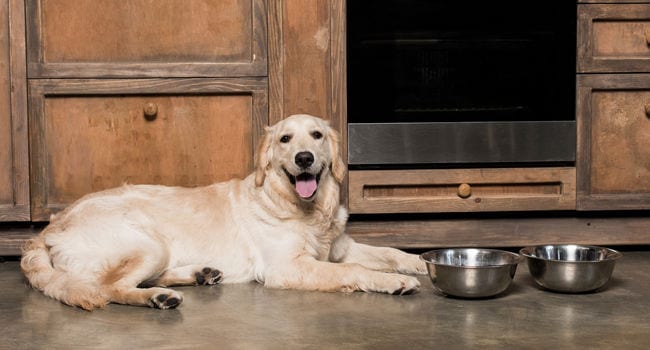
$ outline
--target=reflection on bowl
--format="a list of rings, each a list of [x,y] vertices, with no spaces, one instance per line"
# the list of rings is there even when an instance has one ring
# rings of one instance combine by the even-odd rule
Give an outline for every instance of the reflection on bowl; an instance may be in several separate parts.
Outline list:
[[[602,247],[567,244],[565,245],[546,245],[525,247],[520,250],[520,254],[526,257],[529,270],[537,284],[546,289],[559,292],[574,293],[593,291],[605,285],[612,275],[616,260],[622,257],[621,253],[612,249]]]
[[[465,298],[483,298],[497,295],[505,291],[510,285],[515,274],[517,266],[523,259],[518,254],[506,251],[493,249],[457,248],[455,249],[444,249],[434,250],[421,254],[420,258],[426,263],[433,286],[443,294]]]

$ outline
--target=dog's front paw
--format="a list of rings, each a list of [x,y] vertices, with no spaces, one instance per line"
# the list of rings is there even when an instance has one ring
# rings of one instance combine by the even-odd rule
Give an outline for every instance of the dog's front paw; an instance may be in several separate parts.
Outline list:
[[[396,274],[386,274],[385,279],[380,282],[375,284],[373,288],[369,289],[377,292],[390,294],[395,295],[408,295],[416,293],[419,291],[420,283],[417,278],[409,276]]]
[[[178,307],[182,303],[183,299],[181,294],[173,290],[169,290],[169,292],[157,294],[152,296],[149,302],[150,306],[161,309],[172,309]]]
[[[200,271],[195,272],[196,282],[197,285],[213,285],[218,283],[222,280],[223,276],[222,272],[216,269],[215,269],[209,267],[205,267]]]
[[[392,295],[408,295],[416,293],[419,291],[420,283],[417,279],[409,276],[403,276],[407,277],[400,282],[400,287],[396,289],[391,292]]]
[[[418,255],[408,254],[405,258],[400,260],[400,264],[397,270],[398,272],[406,274],[419,274],[423,275],[428,273],[427,268],[425,262],[420,259]]]

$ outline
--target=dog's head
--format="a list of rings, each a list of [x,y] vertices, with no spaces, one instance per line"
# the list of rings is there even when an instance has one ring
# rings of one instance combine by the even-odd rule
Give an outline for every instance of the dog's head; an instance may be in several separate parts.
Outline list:
[[[295,195],[303,201],[312,201],[317,196],[321,182],[325,177],[332,176],[337,183],[341,183],[345,175],[346,168],[341,158],[339,149],[340,139],[339,133],[329,126],[327,121],[310,115],[298,114],[289,117],[266,129],[265,135],[258,146],[255,175],[256,186],[262,186],[268,174],[272,172],[293,188]]]

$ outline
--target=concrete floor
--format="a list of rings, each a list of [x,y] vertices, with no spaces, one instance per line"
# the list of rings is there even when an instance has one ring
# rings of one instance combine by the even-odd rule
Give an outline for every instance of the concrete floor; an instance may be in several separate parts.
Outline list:
[[[25,286],[17,261],[0,263],[0,349],[246,349],[473,349],[510,349],[648,349],[650,342],[650,251],[644,252],[624,252],[624,257],[617,263],[612,280],[605,288],[597,293],[572,295],[547,292],[536,288],[525,265],[520,265],[513,286],[503,295],[495,299],[477,300],[454,299],[435,294],[428,279],[422,277],[423,288],[418,295],[400,296],[359,293],[347,294],[270,290],[256,284],[228,285],[176,288],[184,293],[185,302],[176,310],[161,310],[112,304],[102,310],[88,312],[63,305]]]

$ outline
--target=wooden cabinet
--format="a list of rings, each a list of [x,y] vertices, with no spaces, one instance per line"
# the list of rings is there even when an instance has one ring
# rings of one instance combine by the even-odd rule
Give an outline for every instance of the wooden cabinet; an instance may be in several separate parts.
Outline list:
[[[0,190],[0,254],[19,254],[22,241],[40,230],[37,224],[83,194],[127,182],[195,186],[245,175],[252,170],[254,146],[264,127],[294,113],[308,113],[324,117],[342,133],[343,149],[347,149],[346,34],[346,0],[191,0],[0,0],[0,148]],[[650,209],[649,120],[650,98],[650,18],[650,3],[628,0],[580,0],[578,5],[577,96],[578,149],[576,167],[498,169],[441,169],[421,171],[351,171],[342,191],[352,214],[347,230],[359,242],[414,248],[437,246],[511,246],[561,242],[601,244],[649,244],[647,229],[650,218],[628,214],[618,217],[592,216],[591,210]]]
[[[587,210],[650,209],[650,73],[650,58],[650,4],[582,4],[578,6],[579,24],[578,47],[578,73],[602,73],[598,74],[578,74],[577,85],[578,157],[577,161],[578,179],[578,209]]]
[[[85,194],[127,183],[151,183],[185,186],[200,186],[237,177],[243,178],[252,171],[255,146],[268,120],[267,35],[267,13],[265,0],[196,1],[172,0],[162,2],[147,0],[110,1],[50,0],[29,0],[27,4],[27,72],[30,100],[29,121],[30,125],[31,213],[33,221],[47,221],[49,216]]]
[[[1,0],[0,5],[0,171],[0,221],[26,221],[30,220],[29,207],[29,191],[27,131],[27,119],[24,58],[24,17],[23,2],[14,0]]]

